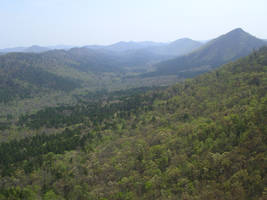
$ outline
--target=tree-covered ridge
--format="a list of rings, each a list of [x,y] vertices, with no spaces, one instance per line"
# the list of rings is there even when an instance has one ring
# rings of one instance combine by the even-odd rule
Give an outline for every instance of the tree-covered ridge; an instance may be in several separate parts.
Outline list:
[[[44,152],[34,156],[42,158],[42,162],[38,164],[33,159],[31,170],[27,171],[24,165],[14,165],[11,174],[2,174],[0,181],[0,199],[123,199],[266,199],[266,172],[267,92],[267,47],[262,49],[239,61],[226,65],[215,71],[184,82],[176,85],[164,91],[149,92],[137,100],[130,101],[133,105],[139,101],[143,104],[152,98],[146,105],[150,109],[130,109],[129,116],[119,116],[115,109],[112,118],[107,118],[97,127],[89,126],[83,121],[79,126],[79,130],[73,129],[74,135],[79,135],[75,141],[79,141],[80,137],[88,133],[94,136],[101,135],[101,140],[87,139],[84,144],[76,146],[63,153],[54,149],[49,153]],[[9,148],[10,153],[23,144],[18,141],[11,143],[5,143],[1,145],[2,152]],[[39,149],[54,140],[38,143]],[[60,144],[60,140],[55,140],[54,144]],[[112,126],[105,125],[112,122]],[[30,152],[26,147],[25,152]],[[6,144],[8,148],[3,148]]]
[[[49,62],[49,60],[42,58],[40,54],[13,53],[5,55],[0,56],[0,94],[0,102],[7,102],[13,99],[18,98],[24,98],[29,97],[37,93],[51,91],[64,91],[68,92],[76,88],[81,87],[81,80],[72,79],[55,74],[48,71],[45,69],[53,66],[57,66],[55,62]]]

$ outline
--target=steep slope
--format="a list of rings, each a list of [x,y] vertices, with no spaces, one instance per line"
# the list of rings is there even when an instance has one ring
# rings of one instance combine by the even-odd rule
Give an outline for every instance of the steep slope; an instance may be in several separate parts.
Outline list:
[[[45,127],[51,113],[57,114],[58,120],[56,116],[49,124],[56,127],[64,121],[64,117],[71,123],[78,118],[82,119],[72,126],[67,126],[62,133],[29,137],[20,141],[16,140],[0,144],[0,198],[5,199],[106,199],[115,200],[122,199],[145,200],[164,199],[213,200],[266,199],[266,162],[267,140],[266,135],[267,127],[266,123],[267,103],[267,47],[262,49],[242,59],[224,66],[217,70],[179,84],[162,91],[153,91],[111,101],[105,100],[96,104],[80,105],[76,108],[60,107],[55,111],[49,109],[31,116],[23,117],[29,119],[30,125],[32,120],[41,127]],[[21,126],[28,126],[27,122]]]
[[[208,42],[208,43],[203,46],[195,51],[187,55],[176,58],[171,60],[165,61],[156,65],[157,70],[153,73],[148,75],[162,75],[175,74],[186,77],[194,75],[208,70],[212,68],[220,66],[220,65],[228,62],[233,61],[239,58],[247,55],[253,51],[267,44],[266,42],[251,35],[239,28],[233,30],[228,33]]]

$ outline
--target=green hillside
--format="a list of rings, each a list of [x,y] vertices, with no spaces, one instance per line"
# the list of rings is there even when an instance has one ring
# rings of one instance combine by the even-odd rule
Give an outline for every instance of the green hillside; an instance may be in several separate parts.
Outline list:
[[[146,92],[142,90],[138,94],[132,91],[127,94],[119,93],[104,97],[95,102],[87,101],[84,96],[75,107],[66,107],[62,106],[55,109],[45,109],[33,115],[23,115],[15,125],[27,135],[35,130],[37,135],[19,140],[13,140],[0,143],[0,199],[112,199],[116,200],[121,199],[204,199],[239,199],[266,199],[267,191],[266,184],[267,178],[266,174],[267,92],[267,48],[263,48],[236,62],[225,65],[217,70],[186,81],[164,90],[153,90]],[[50,116],[54,116],[52,121]]]

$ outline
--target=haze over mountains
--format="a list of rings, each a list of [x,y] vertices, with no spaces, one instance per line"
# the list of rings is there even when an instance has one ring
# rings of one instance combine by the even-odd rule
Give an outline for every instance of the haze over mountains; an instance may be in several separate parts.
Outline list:
[[[202,44],[185,38],[168,44],[149,42],[121,42],[107,46],[91,46],[61,50],[50,50],[50,48],[37,46],[36,45],[28,48],[19,48],[2,50],[8,54],[0,56],[0,67],[1,87],[0,92],[2,101],[6,102],[17,97],[23,98],[36,95],[36,94],[45,91],[70,91],[77,88],[81,88],[89,84],[89,88],[97,87],[116,74],[116,76],[123,73],[134,71],[147,71],[147,67],[153,63],[168,59],[181,54],[185,53],[194,49]],[[98,79],[106,73],[114,74],[103,80]]]
[[[13,99],[17,96],[23,97],[32,95],[39,91],[61,91],[68,92],[79,88],[94,89],[113,88],[115,84],[118,87],[136,87],[141,85],[146,86],[154,85],[158,86],[172,83],[172,76],[174,81],[181,80],[210,70],[228,62],[238,59],[267,44],[267,42],[253,36],[238,28],[216,38],[204,44],[187,38],[180,39],[170,43],[140,42],[121,42],[106,46],[87,46],[80,48],[73,48],[65,50],[51,50],[45,47],[35,46],[27,48],[16,48],[15,51],[24,51],[19,53],[10,53],[0,56],[0,67],[1,87],[0,92],[2,101],[7,101]],[[167,76],[161,80],[157,77]],[[5,52],[14,51],[8,48]]]
[[[75,46],[63,45],[57,45],[44,47],[37,45],[32,45],[34,46],[26,47],[20,47],[8,48],[0,49],[0,53],[4,54],[6,53],[17,52],[40,53],[51,50],[58,49],[63,49],[67,50],[72,48]]]
[[[179,39],[169,43],[160,43],[147,41],[143,42],[120,42],[110,45],[105,46],[101,45],[93,45],[85,46],[79,50],[79,60],[83,63],[77,68],[87,71],[91,69],[95,69],[93,71],[115,71],[119,69],[123,72],[125,68],[130,68],[135,71],[144,72],[153,70],[149,73],[141,74],[141,77],[150,77],[166,75],[176,75],[181,78],[186,77],[191,77],[195,75],[209,70],[220,65],[247,55],[254,50],[267,44],[266,40],[261,40],[238,28],[205,43],[196,41],[186,38]],[[37,53],[41,53],[61,48],[67,51],[72,47],[70,46],[57,46],[43,47],[35,45],[27,48],[22,47],[0,50],[0,55],[11,52]],[[87,52],[86,48],[92,50]],[[73,51],[78,51],[78,47]],[[84,61],[82,56],[84,56]]]
[[[131,50],[135,50],[149,47],[162,46],[167,45],[164,43],[159,43],[150,41],[138,42],[131,41],[127,42],[121,41],[120,42],[109,45],[92,45],[84,46],[91,49],[103,49],[120,52],[125,51]]]
[[[195,41],[188,38],[183,38],[169,43],[143,42],[119,42],[111,45],[105,46],[99,46],[95,45],[91,46],[86,46],[87,48],[96,49],[103,49],[117,52],[132,51],[139,51],[156,54],[157,55],[170,55],[175,56],[182,55],[191,51],[201,46],[202,44],[201,42]]]
[[[202,45],[202,42],[195,41],[188,38],[184,38],[168,43],[161,43],[148,41],[140,42],[133,42],[135,41],[127,42],[123,41],[109,45],[88,45],[83,47],[95,50],[105,50],[120,53],[128,51],[136,51],[140,50],[142,52],[153,53],[159,55],[171,55],[176,56],[184,54],[189,52],[198,47]],[[18,47],[12,48],[0,49],[0,53],[20,52],[24,52],[39,53],[51,50],[60,49],[68,50],[72,48],[79,48],[79,47],[64,45],[60,45],[44,47],[36,45],[29,47]]]

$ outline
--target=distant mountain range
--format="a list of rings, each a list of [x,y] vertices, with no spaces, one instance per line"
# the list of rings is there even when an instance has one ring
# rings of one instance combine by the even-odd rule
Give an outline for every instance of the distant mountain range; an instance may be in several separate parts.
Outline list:
[[[126,42],[122,41],[109,45],[88,45],[83,47],[95,50],[101,50],[110,51],[114,53],[120,54],[121,53],[125,55],[130,56],[139,55],[143,54],[147,57],[152,57],[157,60],[164,60],[187,54],[198,48],[202,46],[210,45],[211,42],[215,40],[196,41],[189,38],[182,38],[175,41],[167,43],[163,43],[150,41],[137,42],[133,41]],[[57,50],[61,49],[64,50],[68,50],[72,48],[79,48],[79,47],[68,45],[55,45],[47,46],[43,47],[43,46],[34,45],[29,47],[20,47],[8,48],[0,49],[0,55],[12,52],[38,53],[41,53],[52,50]],[[241,29],[239,28],[232,31],[233,32],[246,33]],[[241,44],[245,38],[240,39]],[[264,39],[260,41],[267,41],[267,39]],[[243,47],[247,46],[243,43]],[[160,58],[156,59],[157,55]],[[214,48],[214,45],[211,47],[209,48]],[[252,43],[254,41],[249,41]]]
[[[175,74],[184,77],[190,77],[200,73],[204,72],[221,65],[245,56],[261,47],[267,45],[267,42],[263,40],[257,38],[244,31],[240,28],[237,28],[221,36],[210,41],[199,48],[188,54],[156,64],[155,66],[157,70],[154,72],[145,75],[148,76],[154,76]]]
[[[0,62],[0,96],[3,97],[1,101],[9,101],[17,96],[24,97],[40,91],[59,91],[68,92],[78,88],[91,87],[97,87],[106,81],[107,76],[127,81],[138,82],[142,79],[147,78],[153,78],[158,81],[157,77],[170,75],[182,78],[192,77],[196,75],[210,70],[228,62],[238,59],[267,44],[267,42],[253,36],[239,28],[227,33],[204,44],[187,38],[183,38],[170,43],[140,42],[121,42],[106,46],[87,46],[80,48],[73,48],[65,50],[52,50],[49,48],[70,48],[67,46],[61,46],[47,47],[33,46],[28,48],[20,47],[11,49],[7,49],[0,51]],[[8,53],[15,50],[18,53]]]
[[[103,46],[105,45],[91,45],[85,46],[86,48],[95,49],[104,49],[112,51],[120,52],[132,50],[136,50],[150,47],[163,46],[167,44],[163,43],[160,43],[148,41],[140,42],[136,42],[132,41],[128,42],[120,41],[120,42],[109,45]]]
[[[34,46],[26,47],[20,47],[8,48],[0,49],[0,55],[2,54],[14,52],[18,52],[33,53],[41,53],[46,51],[58,49],[62,49],[67,50],[72,48],[75,46],[61,45],[57,45],[45,47],[40,46],[36,45],[32,45]]]
[[[111,45],[105,46],[93,45],[89,46],[85,46],[86,48],[95,49],[103,49],[120,53],[125,52],[136,52],[138,53],[139,51],[148,54],[153,54],[161,56],[176,56],[185,54],[201,46],[203,43],[187,38],[183,38],[169,43],[159,43],[147,41],[143,42],[119,42]]]
[[[129,41],[131,42],[125,42],[123,41],[109,45],[103,46],[105,45],[90,45],[82,47],[96,51],[104,52],[120,58],[121,64],[130,67],[134,65],[143,65],[150,62],[157,62],[173,58],[176,56],[182,55],[188,53],[204,44],[187,38],[183,38],[169,43],[161,43],[149,41],[139,42]],[[60,45],[44,47],[36,45],[34,45],[30,47],[18,47],[12,48],[0,49],[0,55],[13,52],[36,53],[42,53],[48,51],[55,50],[59,49],[68,50],[72,48],[80,48],[78,47],[64,45]]]

